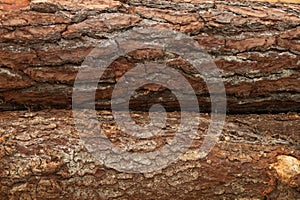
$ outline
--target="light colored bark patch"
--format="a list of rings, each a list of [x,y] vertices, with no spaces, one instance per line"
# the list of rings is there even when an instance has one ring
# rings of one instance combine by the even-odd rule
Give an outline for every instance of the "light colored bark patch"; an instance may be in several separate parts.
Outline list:
[[[264,2],[279,3],[298,3],[299,5],[300,1],[298,0],[248,0],[251,1]]]
[[[277,156],[277,163],[272,164],[271,167],[274,168],[282,180],[284,182],[288,182],[291,178],[296,176],[296,175],[300,174],[300,160],[296,159],[295,157],[283,155],[279,155],[281,156]]]
[[[0,10],[8,11],[13,10],[24,8],[28,6],[31,0],[0,0]]]

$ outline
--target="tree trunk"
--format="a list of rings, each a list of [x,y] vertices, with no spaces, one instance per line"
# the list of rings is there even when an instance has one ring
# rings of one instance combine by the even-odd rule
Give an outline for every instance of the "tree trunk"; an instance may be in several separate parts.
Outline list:
[[[300,90],[299,86],[300,52],[300,5],[297,0],[166,0],[162,1],[136,0],[67,1],[63,0],[24,0],[20,1],[0,0],[0,117],[0,199],[185,199],[300,199],[300,129]],[[147,173],[127,173],[116,170],[105,165],[106,160],[94,157],[83,142],[81,130],[76,129],[71,109],[73,85],[80,67],[98,44],[136,27],[169,28],[188,35],[200,44],[209,54],[221,72],[226,91],[228,113],[224,129],[217,143],[207,157],[199,157],[197,153],[207,135],[207,130],[210,123],[210,114],[200,114],[198,134],[190,145],[188,150],[175,161],[162,169]],[[146,85],[137,90],[136,97],[131,99],[130,105],[135,114],[132,114],[138,124],[148,123],[148,113],[143,111],[151,106],[147,99],[164,99],[154,103],[161,103],[169,110],[167,126],[159,136],[137,141],[120,131],[112,118],[110,108],[110,99],[116,83],[127,71],[140,63],[165,63],[185,76],[195,91],[200,105],[200,110],[209,112],[210,102],[208,90],[199,73],[194,71],[191,64],[176,54],[158,49],[141,49],[119,57],[110,65],[99,83],[95,99],[98,117],[103,131],[113,144],[129,151],[154,151],[167,144],[178,124],[179,104],[166,88]],[[133,162],[143,162],[137,159]]]
[[[0,167],[1,179],[0,184],[1,192],[0,199],[159,199],[265,199],[299,199],[300,177],[300,154],[299,143],[300,137],[299,130],[300,116],[296,113],[270,115],[272,114],[229,115],[220,140],[212,151],[206,158],[198,159],[194,153],[202,143],[206,128],[209,122],[209,116],[204,114],[199,118],[201,125],[198,138],[194,140],[189,150],[176,161],[164,169],[149,173],[127,173],[108,168],[90,154],[83,145],[73,124],[71,111],[53,110],[51,111],[27,112],[5,112],[0,114],[1,158]],[[115,145],[129,140],[111,123],[110,112],[100,111],[99,115],[103,130]],[[169,136],[151,139],[159,146]],[[143,146],[146,150],[154,147],[144,143],[136,146]],[[168,125],[171,129],[177,124],[173,122]],[[140,116],[145,113],[136,114],[137,119],[141,120]]]
[[[69,108],[71,104],[72,92],[72,87],[80,66],[91,50],[102,42],[134,27],[167,27],[190,35],[211,55],[213,60],[221,71],[226,89],[228,104],[228,111],[233,113],[252,112],[274,112],[299,111],[300,107],[299,84],[299,43],[300,5],[249,1],[153,1],[88,1],[60,1],[50,0],[44,1],[34,0],[26,7],[17,10],[12,8],[1,11],[0,58],[0,86],[0,110],[12,110],[28,108],[45,108],[49,107],[64,108]],[[167,57],[164,53],[157,50],[149,50],[145,53],[140,51],[119,58],[110,66],[112,69],[100,84],[96,96],[96,108],[108,108],[110,104],[110,97],[114,84],[122,74],[139,62],[144,62],[149,59],[153,62],[159,62],[163,61],[169,66],[177,69],[188,77],[202,106],[202,111],[208,111],[209,103],[208,93],[203,82],[199,76],[189,70],[188,63],[177,57]],[[152,88],[140,88],[139,94],[145,93],[156,96],[165,96],[164,101],[173,111],[176,107],[176,102],[166,94],[165,90],[158,91]],[[132,109],[139,107],[139,103],[132,103]]]

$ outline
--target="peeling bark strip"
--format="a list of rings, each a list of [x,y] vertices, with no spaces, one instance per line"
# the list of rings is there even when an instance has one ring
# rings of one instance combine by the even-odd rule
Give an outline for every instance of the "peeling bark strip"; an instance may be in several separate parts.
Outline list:
[[[71,104],[72,85],[83,60],[97,44],[133,27],[151,26],[156,27],[167,27],[190,35],[206,49],[222,72],[228,98],[228,107],[230,112],[261,112],[300,111],[299,79],[300,53],[300,45],[299,40],[300,34],[300,4],[287,4],[298,3],[289,0],[279,3],[275,0],[270,3],[264,1],[224,1],[188,0],[142,1],[138,0],[118,1],[107,0],[77,1],[40,0],[24,1],[16,1],[15,7],[9,8],[5,7],[8,0],[1,0],[0,8],[0,110],[12,110],[28,108],[45,108],[50,107],[69,108]],[[108,108],[110,103],[110,95],[113,89],[113,84],[128,70],[140,62],[164,62],[178,70],[187,77],[198,96],[202,111],[208,111],[209,101],[206,86],[189,64],[180,58],[160,50],[141,50],[116,60],[108,70],[106,77],[101,81],[97,95],[97,108]],[[139,94],[148,94],[152,96],[163,96],[164,102],[170,109],[178,109],[175,101],[166,90],[148,87],[139,89]],[[139,109],[140,102],[148,97],[144,96],[140,99],[133,98],[132,108]]]
[[[193,143],[187,153],[183,155],[175,162],[166,168],[157,172],[141,174],[122,173],[106,167],[93,157],[83,146],[79,139],[79,135],[72,122],[72,111],[54,110],[35,112],[8,112],[0,113],[0,199],[198,199],[300,199],[300,153],[299,148],[300,134],[299,130],[300,116],[296,113],[271,115],[267,114],[235,115],[228,116],[222,136],[213,151],[205,159],[198,159],[194,153],[202,143],[210,118],[207,114],[202,114],[199,118],[201,125],[198,136]],[[176,128],[178,113],[174,112],[168,113],[169,119],[167,127],[160,136],[138,141],[123,134],[115,125],[111,119],[111,113],[107,111],[100,111],[99,116],[103,130],[113,143],[128,150],[141,151],[152,151],[164,144],[172,136],[171,131]],[[146,113],[134,113],[134,117],[138,123],[145,123]]]

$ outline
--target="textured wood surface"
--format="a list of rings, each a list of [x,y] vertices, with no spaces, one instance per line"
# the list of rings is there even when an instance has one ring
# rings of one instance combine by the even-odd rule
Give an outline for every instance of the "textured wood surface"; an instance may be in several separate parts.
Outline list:
[[[300,5],[276,3],[241,1],[199,1],[195,0],[185,1],[176,0],[164,1],[140,1],[136,0],[124,1],[76,1],[34,0],[26,7],[18,9],[1,11],[0,33],[0,110],[10,110],[54,107],[59,108],[69,108],[71,104],[71,97],[74,80],[82,62],[92,49],[98,44],[120,33],[135,27],[167,27],[190,35],[205,48],[221,71],[226,89],[229,111],[237,113],[250,112],[262,112],[299,111],[300,107],[299,80],[299,43]],[[111,67],[111,71],[100,85],[97,94],[97,107],[102,109],[108,107],[113,86],[119,76],[138,63],[147,60],[154,62],[166,62],[168,66],[178,69],[188,78],[195,90],[203,110],[207,110],[209,103],[208,93],[204,83],[198,75],[191,72],[188,63],[177,57],[167,57],[163,51],[155,50],[146,52],[136,52],[130,56],[124,56],[114,62]],[[140,94],[145,93],[156,96],[165,95],[164,101],[172,108],[177,107],[173,99],[168,98],[164,90],[158,91],[154,88],[141,88]],[[132,107],[138,107],[138,103],[133,103]]]
[[[160,1],[138,0],[122,0],[118,1],[106,0],[41,0],[23,1],[0,0],[0,199],[147,199],[237,199],[241,200],[274,199],[300,200],[300,115],[299,71],[300,67],[300,5],[298,0],[170,0]],[[195,152],[199,149],[205,136],[210,119],[209,114],[201,114],[199,118],[200,124],[197,136],[186,153],[166,168],[150,173],[123,173],[108,167],[91,155],[80,139],[81,132],[75,129],[74,119],[70,110],[73,85],[78,71],[86,56],[100,43],[134,27],[166,27],[190,35],[210,54],[222,73],[227,95],[229,112],[224,129],[216,145],[207,157],[200,159]],[[168,112],[170,120],[159,136],[144,140],[136,140],[120,131],[108,110],[113,86],[126,71],[132,68],[138,63],[165,63],[181,72],[190,82],[198,97],[201,111],[209,111],[210,104],[205,83],[184,59],[159,49],[152,50],[144,49],[121,57],[112,63],[99,87],[96,96],[96,107],[102,110],[98,114],[103,130],[113,144],[131,151],[151,151],[165,145],[178,125],[178,112]],[[173,110],[178,110],[178,104],[164,88],[148,85],[138,91],[140,97],[131,101],[132,108],[143,110],[149,98],[163,97],[165,105]],[[147,113],[136,111],[136,123],[147,124]],[[260,114],[275,112],[278,114]],[[39,109],[34,113],[29,110]],[[16,111],[26,109],[30,111]]]
[[[8,112],[0,113],[0,160],[0,199],[159,199],[290,199],[300,199],[300,151],[299,147],[300,135],[299,129],[300,117],[298,113],[270,115],[265,114],[259,115],[231,115],[227,117],[226,125],[218,143],[211,153],[205,159],[198,159],[193,152],[197,150],[202,143],[206,128],[210,120],[208,115],[204,114],[199,118],[201,125],[198,136],[193,143],[187,153],[182,156],[175,162],[164,169],[155,172],[138,174],[122,173],[106,167],[86,150],[79,138],[79,134],[74,127],[71,111],[55,110],[35,112]],[[114,144],[126,147],[129,143],[135,148],[146,150],[156,148],[165,142],[166,138],[171,136],[167,133],[177,125],[175,121],[170,122],[162,137],[149,139],[154,142],[150,145],[144,141],[135,142],[120,132],[111,119],[110,112],[100,111],[99,116],[103,130]],[[144,122],[142,116],[146,113],[137,113],[135,116],[138,122]],[[169,113],[172,117],[175,113]]]

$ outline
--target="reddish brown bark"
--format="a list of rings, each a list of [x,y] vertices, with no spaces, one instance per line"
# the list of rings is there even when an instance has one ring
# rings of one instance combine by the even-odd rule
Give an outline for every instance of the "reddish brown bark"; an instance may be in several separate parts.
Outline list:
[[[300,116],[299,71],[300,5],[297,0],[219,0],[168,0],[160,1],[138,0],[102,1],[66,0],[42,0],[22,1],[0,0],[0,111],[9,111],[0,113],[0,199],[240,199],[300,199],[300,134],[299,130]],[[80,66],[86,57],[99,43],[134,27],[149,27],[159,28],[166,27],[191,35],[210,54],[222,73],[227,94],[228,108],[232,115],[227,116],[226,124],[217,144],[206,158],[200,159],[195,152],[201,145],[210,121],[208,114],[201,114],[199,132],[188,151],[176,161],[164,169],[149,173],[132,174],[120,172],[104,165],[87,151],[79,137],[80,131],[75,129],[73,116],[70,110],[73,84]],[[209,111],[210,104],[205,84],[188,62],[173,54],[157,49],[142,49],[119,58],[108,68],[96,94],[97,108],[108,109],[113,86],[126,71],[143,62],[165,63],[181,72],[189,81],[197,94],[201,111]],[[98,112],[105,133],[114,144],[135,151],[151,151],[163,146],[172,135],[172,130],[176,129],[177,121],[171,120],[161,136],[152,138],[147,141],[136,140],[121,132],[112,119],[109,111],[102,110]],[[154,85],[146,85],[137,92],[145,94],[131,101],[132,108],[142,109],[159,97],[163,97],[165,106],[173,110],[178,110],[178,104],[167,89]],[[139,112],[135,116],[138,123],[147,123],[141,119],[147,119],[147,113]],[[170,117],[176,118],[179,112],[167,112]],[[26,109],[42,109],[36,112],[15,110]],[[284,114],[257,114],[271,111]],[[237,115],[231,113],[249,113],[255,113]],[[54,107],[63,109],[54,111]],[[151,102],[144,101],[151,97]]]
[[[205,135],[206,128],[210,120],[208,115],[203,114],[200,118],[199,136],[195,140],[188,151],[175,162],[169,166],[156,172],[136,174],[124,173],[108,168],[95,158],[85,149],[73,124],[72,115],[70,111],[51,110],[32,113],[26,112],[8,112],[0,114],[0,140],[1,144],[0,155],[0,178],[0,199],[99,199],[103,198],[112,199],[212,199],[298,199],[300,195],[299,191],[300,157],[299,145],[300,135],[299,129],[300,117],[297,113],[270,115],[232,115],[227,117],[227,121],[219,142],[210,154],[205,159],[198,159],[193,152],[199,148]],[[99,115],[103,130],[113,143],[125,147],[129,144],[134,144],[133,147],[145,150],[155,149],[155,145],[148,145],[143,141],[135,142],[117,130],[110,116],[110,112],[102,111]],[[158,146],[164,143],[169,134],[161,138],[148,139]],[[175,128],[177,122],[171,121],[165,133]],[[139,122],[143,122],[141,117],[144,113],[134,115]],[[172,117],[177,113],[168,113]]]
[[[1,71],[0,76],[0,109],[5,110],[52,107],[67,108],[71,107],[71,96],[72,86],[82,61],[98,43],[130,28],[143,26],[168,27],[189,34],[203,46],[213,58],[223,75],[228,99],[228,110],[232,112],[259,112],[298,111],[300,107],[299,100],[299,31],[300,17],[297,11],[300,9],[298,4],[262,3],[246,1],[162,1],[158,2],[133,0],[129,1],[81,1],[76,3],[72,1],[48,1],[33,1],[26,7],[9,11],[5,10],[1,11],[0,58]],[[193,77],[187,62],[179,59],[169,58],[151,51],[139,60],[131,57],[121,58],[114,63],[114,69],[119,70],[108,74],[107,80],[98,85],[106,90],[99,89],[97,97],[97,107],[106,108],[110,101],[109,94],[113,90],[112,83],[136,62],[145,61],[145,56],[149,56],[151,62],[159,62],[163,58],[170,66],[178,69],[189,78],[202,105],[201,109],[206,110],[209,104],[208,94],[203,81]],[[166,104],[173,108],[177,106],[171,98],[165,97]],[[149,91],[155,95],[164,95],[163,91]],[[134,102],[131,107],[139,107]],[[135,53],[141,57],[140,52]]]

